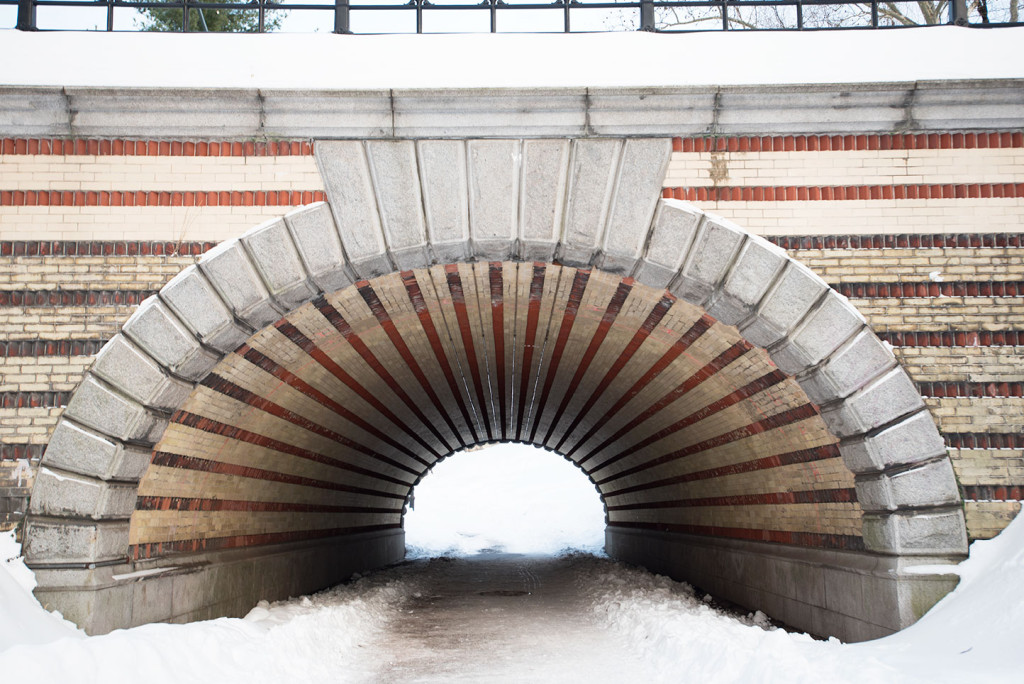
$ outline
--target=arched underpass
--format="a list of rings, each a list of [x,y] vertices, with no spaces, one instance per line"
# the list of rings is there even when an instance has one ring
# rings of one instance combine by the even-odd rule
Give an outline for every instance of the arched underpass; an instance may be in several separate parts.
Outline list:
[[[912,623],[953,585],[950,576],[907,573],[908,566],[954,561],[967,551],[961,501],[944,445],[914,385],[854,308],[815,275],[767,242],[685,204],[657,198],[670,146],[664,139],[337,142],[316,144],[330,203],[307,207],[218,246],[144,303],[98,356],[52,437],[32,497],[24,548],[41,584],[36,595],[95,633],[157,620],[184,621],[245,612],[256,602],[314,590],[403,557],[402,511],[411,489],[434,462],[472,444],[511,440],[543,446],[571,460],[595,483],[607,508],[607,552],[681,579],[811,632],[855,640],[880,636]]]

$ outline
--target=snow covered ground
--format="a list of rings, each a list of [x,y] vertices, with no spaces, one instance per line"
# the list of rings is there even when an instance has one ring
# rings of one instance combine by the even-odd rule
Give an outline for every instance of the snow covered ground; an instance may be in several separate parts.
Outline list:
[[[22,32],[0,29],[0,64],[6,65],[0,81],[5,85],[336,89],[546,87],[718,86],[753,84],[895,82],[926,80],[1024,78],[1024,60],[1020,59],[1024,28],[981,30],[947,26],[903,31],[718,32],[674,35],[637,32],[580,34],[342,35],[322,34],[189,34],[74,32]]]
[[[753,682],[884,682],[893,684],[956,682],[1020,682],[1024,666],[1024,521],[1021,517],[994,540],[973,543],[970,558],[960,566],[961,585],[915,625],[886,639],[848,646],[835,640],[822,641],[772,628],[763,615],[732,616],[712,608],[710,599],[696,594],[687,586],[595,555],[573,552],[559,561],[578,589],[572,603],[584,606],[587,627],[605,630],[645,659],[646,681]],[[372,647],[383,642],[444,578],[445,564],[420,561],[376,573],[316,595],[256,607],[244,618],[215,620],[185,625],[149,625],[89,638],[58,617],[46,612],[31,596],[32,576],[17,556],[20,551],[10,532],[0,535],[0,670],[4,682],[103,682],[135,677],[150,682],[379,682],[384,655]],[[576,546],[591,546],[595,536],[570,538],[587,527],[580,520],[553,526],[557,532],[535,531],[511,543],[502,533],[516,532],[509,519],[530,520],[531,512],[517,513],[475,469],[492,472],[502,458],[529,467],[531,459],[566,473],[552,474],[547,494],[568,500],[581,496],[583,507],[597,498],[588,482],[559,458],[546,452],[505,447],[505,451],[463,454],[440,466],[417,488],[417,510],[409,516],[411,541],[418,539],[418,554],[442,551],[454,556],[503,546],[507,551],[553,551],[552,547],[581,540]],[[461,510],[461,516],[444,513],[455,532],[430,531],[430,510],[443,503]],[[505,522],[505,529],[486,526],[482,513],[457,494],[476,495]],[[532,509],[551,522],[559,509],[536,492]],[[535,477],[521,473],[510,478],[524,485]]]

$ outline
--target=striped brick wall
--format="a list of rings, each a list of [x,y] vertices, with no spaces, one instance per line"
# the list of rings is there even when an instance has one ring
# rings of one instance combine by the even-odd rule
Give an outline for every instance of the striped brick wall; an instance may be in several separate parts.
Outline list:
[[[1024,143],[1019,132],[906,135],[677,139],[665,182],[664,196],[687,198],[774,240],[853,301],[917,381],[947,441],[965,494],[969,532],[978,539],[996,534],[1019,509],[1024,476],[1023,336],[1024,252]],[[103,341],[114,335],[138,302],[213,245],[293,206],[320,197],[323,187],[307,141],[263,143],[227,141],[3,140],[0,144],[0,463],[0,495],[16,501],[28,491],[19,459],[37,460],[68,396]],[[0,508],[0,523],[16,519],[21,504]],[[616,516],[637,515],[628,509],[616,509]]]

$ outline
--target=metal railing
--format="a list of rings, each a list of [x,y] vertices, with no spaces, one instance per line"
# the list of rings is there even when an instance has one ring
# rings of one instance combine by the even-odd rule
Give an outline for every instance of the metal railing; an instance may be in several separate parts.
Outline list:
[[[1024,0],[869,0],[861,2],[846,0],[626,0],[622,1],[556,0],[547,3],[515,0],[451,0],[447,3],[428,0],[309,0],[305,3],[279,0],[0,0],[0,8],[17,5],[17,29],[25,31],[64,29],[81,30],[89,26],[40,26],[37,17],[39,8],[55,14],[61,10],[105,10],[105,26],[94,25],[92,30],[239,31],[262,32],[280,30],[282,17],[296,13],[316,13],[321,19],[333,15],[333,33],[482,32],[483,22],[467,28],[465,22],[436,20],[431,28],[425,28],[424,16],[435,17],[486,13],[489,32],[505,32],[498,19],[525,12],[556,14],[555,22],[545,21],[546,28],[532,29],[521,21],[513,31],[555,31],[636,30],[658,32],[679,32],[721,30],[810,30],[867,28],[904,28],[912,26],[949,24],[974,27],[1019,26],[1018,4]],[[397,30],[385,25],[384,30],[354,26],[353,19],[369,15],[403,18],[403,27]],[[592,22],[573,21],[584,13],[605,10],[605,26],[595,29]],[[117,15],[135,17],[136,23],[130,27],[114,20]],[[226,29],[221,13],[240,19]],[[219,23],[210,28],[213,12]],[[141,15],[149,24],[137,22]]]

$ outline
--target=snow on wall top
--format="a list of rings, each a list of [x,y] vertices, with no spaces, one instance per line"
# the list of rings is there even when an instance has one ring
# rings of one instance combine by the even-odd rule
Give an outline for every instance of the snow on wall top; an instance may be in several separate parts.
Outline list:
[[[717,85],[847,83],[1024,78],[1024,60],[1020,59],[1024,28],[981,30],[948,26],[906,30],[798,32],[744,32],[683,34],[615,33],[569,34],[483,34],[342,36],[330,34],[238,35],[71,32],[34,33],[0,30],[0,85],[29,86],[264,88],[359,90],[397,88],[706,86]]]

